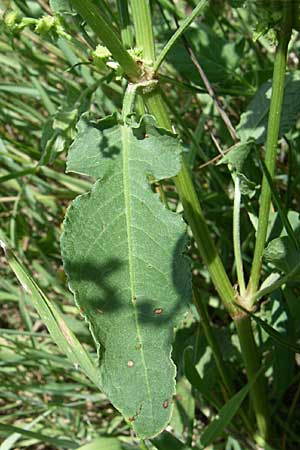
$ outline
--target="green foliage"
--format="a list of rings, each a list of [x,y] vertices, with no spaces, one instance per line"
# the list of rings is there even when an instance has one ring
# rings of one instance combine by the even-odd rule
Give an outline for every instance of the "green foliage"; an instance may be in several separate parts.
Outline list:
[[[244,42],[242,39],[237,42],[229,42],[222,38],[216,33],[208,27],[202,24],[187,31],[185,35],[197,54],[201,54],[201,65],[205,72],[211,83],[218,83],[222,85],[227,85],[234,86],[238,79],[237,70],[243,52]],[[171,63],[182,76],[192,82],[198,85],[203,83],[182,42],[179,42],[170,53],[168,58]]]
[[[300,162],[298,41],[293,33],[287,68],[281,31],[298,30],[299,2],[220,0],[185,1],[44,0],[0,1],[2,16],[0,46],[0,211],[2,240],[0,291],[0,364],[1,450],[69,448],[115,450],[157,450],[204,448],[220,449],[271,448],[262,437],[267,438],[268,419],[272,424],[272,449],[299,449],[299,360],[300,317],[299,296],[299,184]],[[259,256],[257,289],[249,283],[262,201],[261,186],[262,175],[271,194],[264,219],[268,228]],[[267,135],[273,133],[274,162],[277,167],[274,177],[265,158]],[[273,85],[273,98],[284,89],[283,110],[276,115],[271,100]],[[279,42],[282,56],[275,84],[270,79]],[[240,305],[228,314],[224,299]],[[132,94],[130,106],[124,105],[124,91]],[[265,385],[260,367],[267,367]],[[198,299],[191,293],[191,279]]]
[[[281,25],[281,21],[284,15],[284,9],[286,8],[290,17],[291,24],[294,28],[299,29],[300,17],[300,4],[299,0],[255,0],[254,2],[252,1],[257,9],[257,13],[260,17],[260,22],[259,27],[262,31],[265,27],[266,30],[272,27],[278,28],[280,31]],[[248,0],[249,3],[252,0]]]
[[[191,295],[189,269],[183,253],[185,248],[184,225],[181,219],[166,209],[152,193],[147,177],[157,180],[176,175],[180,169],[180,146],[177,140],[156,127],[152,117],[144,116],[140,123],[132,128],[125,124],[120,126],[112,117],[102,120],[99,124],[87,122],[85,117],[80,122],[79,133],[70,150],[68,161],[68,170],[100,178],[93,187],[91,193],[77,198],[69,209],[66,217],[61,244],[65,269],[77,302],[90,325],[95,340],[99,348],[101,387],[112,402],[132,424],[137,434],[142,437],[150,437],[162,431],[170,419],[175,388],[174,381],[175,369],[170,359],[172,328],[179,320]]]
[[[55,14],[58,13],[70,13],[72,10],[71,6],[68,0],[50,0],[49,4],[50,4],[51,9]]]
[[[246,112],[241,115],[241,119],[238,128],[238,133],[242,142],[253,139],[256,143],[261,144],[265,142],[266,136],[272,86],[272,82],[265,82],[259,89],[250,103]],[[300,102],[298,94],[300,86],[300,71],[294,71],[286,76],[283,105],[282,110],[279,136],[281,137],[293,128],[295,125],[300,112]]]
[[[293,271],[298,267],[300,268],[300,256],[299,252],[295,247],[293,243],[288,236],[283,236],[285,237],[277,238],[271,241],[266,249],[264,254],[264,258],[269,262],[273,264],[276,268],[286,273]]]

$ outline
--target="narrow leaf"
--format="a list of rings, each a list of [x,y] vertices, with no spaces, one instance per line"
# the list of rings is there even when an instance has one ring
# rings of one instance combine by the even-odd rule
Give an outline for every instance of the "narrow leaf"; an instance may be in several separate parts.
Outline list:
[[[209,403],[216,406],[216,402],[211,393],[211,392],[203,381],[193,361],[193,347],[187,347],[184,352],[184,367],[185,375],[193,387],[198,390]]]
[[[0,423],[0,430],[2,430],[11,433],[17,433],[22,435],[26,437],[34,438],[41,442],[51,444],[56,448],[71,449],[76,449],[79,445],[75,442],[70,440],[64,439],[48,436],[43,433],[30,431],[30,430],[23,429],[18,427],[6,424]]]
[[[157,196],[152,193],[148,180],[175,176],[180,169],[180,144],[174,137],[157,128],[151,116],[145,116],[137,128],[117,124],[115,119],[110,118],[97,124],[89,122],[84,117],[79,126],[79,134],[70,151],[67,169],[99,178],[91,192],[77,198],[68,209],[61,242],[64,265],[69,278],[70,287],[90,326],[99,348],[99,357],[102,388],[112,402],[132,424],[135,431],[142,438],[154,436],[163,430],[170,420],[172,409],[172,398],[175,391],[175,367],[170,357],[173,327],[181,318],[191,294],[189,263],[183,255],[185,247],[185,226],[181,218],[164,207]]]
[[[179,440],[173,435],[170,433],[165,431],[156,438],[152,440],[151,441],[155,447],[159,450],[191,450],[191,448],[187,445]]]
[[[200,443],[203,449],[208,447],[223,431],[230,423],[236,414],[239,410],[244,400],[248,394],[251,388],[257,379],[261,372],[261,370],[257,372],[257,373],[253,380],[245,386],[230,399],[221,409],[218,414],[218,417],[213,420],[206,428],[201,436]]]
[[[101,437],[96,439],[95,439],[91,442],[77,448],[79,449],[76,450],[122,450],[122,446],[120,441],[116,438],[108,437]]]
[[[196,6],[192,12],[183,22],[164,47],[162,51],[158,57],[154,65],[154,71],[157,71],[169,52],[173,48],[176,43],[199,14],[205,10],[209,3],[209,0],[201,0],[197,6]]]
[[[263,328],[266,333],[280,345],[285,348],[296,353],[300,353],[300,345],[295,343],[288,339],[283,337],[282,335],[271,326],[254,314],[245,309],[239,305],[236,305],[245,312],[247,312],[257,324]]]
[[[62,315],[52,302],[48,299],[44,293],[29,274],[25,268],[8,245],[6,241],[1,240],[0,245],[3,249],[8,262],[18,279],[22,287],[31,300],[33,305],[40,316],[43,322],[47,327],[54,341],[58,346],[62,352],[66,354],[71,363],[79,366],[95,385],[99,387],[99,378],[97,369],[87,352],[77,339],[73,332],[71,331]],[[4,239],[3,235],[1,233],[1,239]]]
[[[272,195],[273,200],[276,207],[281,220],[290,239],[294,243],[295,249],[299,251],[299,244],[295,233],[289,219],[288,214],[285,210],[282,204],[279,196],[275,188],[272,178],[264,161],[262,159],[260,162],[265,176],[267,179]]]

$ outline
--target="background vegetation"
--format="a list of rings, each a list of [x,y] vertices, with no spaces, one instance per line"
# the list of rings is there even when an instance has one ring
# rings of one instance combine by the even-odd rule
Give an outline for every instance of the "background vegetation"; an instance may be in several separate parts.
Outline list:
[[[76,123],[81,114],[89,110],[97,119],[121,110],[126,81],[112,59],[99,44],[98,39],[75,11],[63,15],[63,2],[52,1],[52,7],[58,14],[54,17],[48,1],[0,1],[2,19],[0,41],[0,198],[1,238],[10,244],[21,263],[16,270],[28,269],[49,300],[55,305],[66,324],[95,359],[96,349],[89,331],[68,289],[60,254],[59,241],[66,209],[72,199],[91,188],[91,178],[65,174],[66,153],[76,133]],[[207,312],[196,301],[175,334],[173,357],[178,369],[174,413],[168,430],[151,442],[141,443],[133,434],[130,426],[77,364],[71,363],[53,342],[28,290],[19,285],[7,262],[7,255],[1,255],[0,390],[2,450],[21,448],[44,449],[77,448],[91,442],[85,449],[117,450],[123,448],[187,449],[192,448],[233,449],[258,448],[259,436],[255,439],[256,427],[248,397],[243,404],[249,420],[243,420],[243,411],[233,417],[240,404],[240,397],[221,414],[221,424],[213,419],[228,400],[212,348],[217,348],[235,393],[248,386],[235,328],[214,289],[209,272],[200,257],[189,229],[190,239],[188,252],[191,259],[194,284]],[[194,22],[174,47],[161,67],[160,81],[169,116],[187,151],[186,156],[206,219],[229,277],[234,284],[237,280],[232,238],[232,225],[236,172],[241,177],[241,236],[244,271],[248,279],[254,248],[262,170],[261,157],[264,151],[276,38],[273,31],[266,33],[271,18],[253,2],[214,0]],[[299,229],[300,174],[299,145],[300,80],[298,32],[294,29],[289,47],[288,68],[281,126],[276,178],[272,187],[274,204],[268,231],[268,242],[274,241],[265,255],[262,278],[274,277],[274,273],[292,274],[285,285],[260,298],[255,315],[255,336],[264,364],[273,429],[272,445],[263,448],[298,449],[300,444],[300,411],[297,405],[300,392],[298,346],[300,328],[299,275],[294,269],[299,265],[299,251],[272,240],[286,236],[298,243]],[[195,0],[177,1],[151,0],[157,55],[183,20],[199,2]],[[116,30],[120,29],[117,2],[97,0],[103,16]],[[169,180],[162,185],[165,200],[171,209],[181,214],[183,209],[173,182]],[[122,38],[131,40],[133,27],[123,27]],[[241,162],[234,152],[237,148],[244,157]],[[277,21],[276,10],[271,20]]]

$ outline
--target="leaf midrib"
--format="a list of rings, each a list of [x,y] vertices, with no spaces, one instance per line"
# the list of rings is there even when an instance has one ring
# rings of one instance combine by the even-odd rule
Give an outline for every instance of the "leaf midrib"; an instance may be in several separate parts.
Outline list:
[[[141,355],[148,396],[151,404],[151,412],[153,418],[153,414],[151,398],[151,390],[149,380],[148,372],[146,364],[143,343],[138,318],[138,309],[136,303],[135,278],[133,250],[133,243],[131,225],[132,218],[130,197],[130,184],[129,161],[129,142],[131,130],[126,126],[122,126],[122,141],[123,185],[125,210],[126,226],[128,249],[129,275],[130,281],[131,301],[134,312],[134,317],[137,335],[140,346]]]

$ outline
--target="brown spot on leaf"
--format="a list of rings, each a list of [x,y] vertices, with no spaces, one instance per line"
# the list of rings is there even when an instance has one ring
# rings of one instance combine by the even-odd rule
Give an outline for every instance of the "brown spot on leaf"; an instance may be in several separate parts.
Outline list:
[[[167,409],[169,405],[168,399],[167,401],[166,399],[163,403],[164,410],[165,409]]]
[[[134,422],[135,421],[135,417],[133,416],[128,418],[129,422]]]
[[[83,312],[83,308],[81,306],[79,309],[80,314],[84,313]]]
[[[162,314],[163,310],[163,308],[157,308],[152,311],[155,313],[153,314],[158,315]]]
[[[134,365],[134,361],[130,360],[127,362],[127,364],[128,368],[132,368]]]
[[[148,134],[144,134],[144,138],[149,138],[149,135]]]
[[[73,338],[67,326],[63,320],[59,320],[59,322],[60,328],[66,340],[71,347],[74,345]]]

